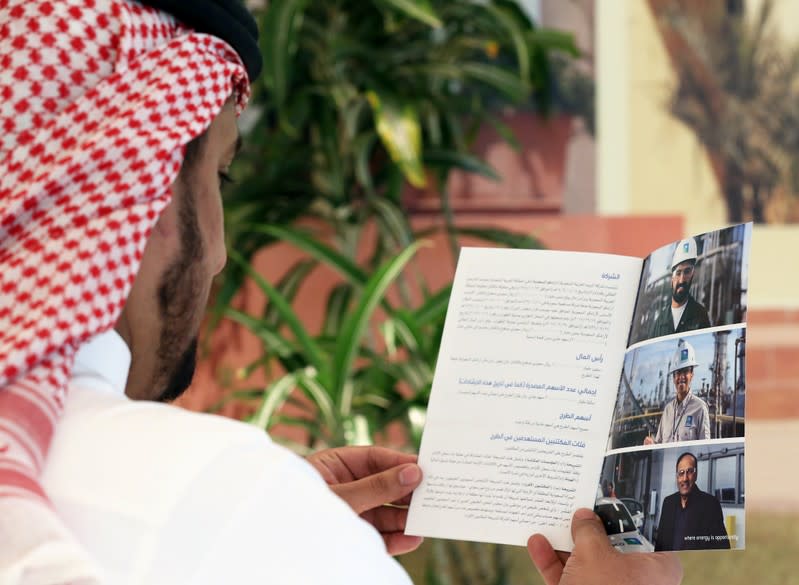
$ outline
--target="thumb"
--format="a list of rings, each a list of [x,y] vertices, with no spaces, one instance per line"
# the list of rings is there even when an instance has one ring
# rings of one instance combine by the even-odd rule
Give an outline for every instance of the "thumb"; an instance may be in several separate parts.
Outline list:
[[[615,552],[610,542],[603,525],[596,514],[592,510],[585,508],[577,510],[573,516],[571,532],[573,540],[575,544],[575,552],[579,552],[582,557],[594,557],[601,556]]]
[[[354,481],[331,486],[332,490],[340,497],[346,501],[355,512],[359,514],[385,504],[399,500],[412,492],[420,484],[422,477],[421,469],[415,464],[405,464]]]

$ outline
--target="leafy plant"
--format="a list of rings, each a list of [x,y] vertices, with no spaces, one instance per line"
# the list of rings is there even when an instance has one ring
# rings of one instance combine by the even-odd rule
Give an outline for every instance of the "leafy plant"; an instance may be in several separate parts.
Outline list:
[[[441,195],[442,209],[450,232],[456,226],[449,206],[447,184],[450,170],[459,169],[497,179],[496,172],[470,152],[471,144],[482,124],[491,124],[512,142],[512,133],[494,113],[506,104],[521,105],[532,101],[539,110],[547,112],[553,92],[553,56],[576,56],[573,38],[567,33],[537,27],[514,0],[332,0],[326,3],[303,0],[270,0],[266,8],[255,9],[262,33],[265,68],[250,103],[246,147],[232,172],[239,182],[226,203],[226,228],[229,246],[248,258],[274,238],[251,227],[255,224],[285,224],[301,215],[314,215],[328,222],[358,226],[373,217],[385,238],[396,236],[396,219],[382,202],[387,202],[402,215],[402,194],[406,183],[418,186],[431,183]],[[219,308],[226,306],[241,283],[245,271],[232,263],[217,298]],[[453,259],[458,254],[455,234],[450,240]]]
[[[240,373],[243,379],[262,367],[271,383],[265,388],[244,393],[259,404],[251,422],[267,430],[277,424],[297,425],[307,430],[308,442],[297,450],[347,444],[373,443],[375,434],[392,422],[403,422],[411,442],[418,446],[449,298],[450,286],[433,293],[421,286],[421,303],[413,303],[406,290],[398,302],[390,302],[386,294],[392,286],[411,285],[407,267],[423,242],[410,233],[405,236],[412,242],[407,246],[395,246],[384,263],[376,270],[358,265],[352,257],[299,228],[263,224],[255,229],[266,235],[291,243],[309,256],[298,261],[278,283],[272,285],[253,269],[241,254],[231,250],[231,257],[257,285],[269,300],[260,318],[227,306],[224,314],[256,335],[263,345],[263,354]],[[326,306],[324,322],[318,334],[310,332],[290,304],[307,278],[318,266],[325,266],[337,273],[342,281],[319,300]],[[468,234],[520,245],[539,247],[533,238],[506,233],[464,230]],[[296,390],[304,394],[306,400],[292,401],[305,412],[301,417],[287,417],[279,412]]]
[[[258,319],[232,308],[227,308],[226,315],[254,332],[263,342],[264,354],[249,370],[268,365],[269,360],[276,359],[285,373],[264,389],[260,405],[252,421],[266,429],[277,423],[302,425],[309,433],[309,447],[372,443],[372,431],[404,415],[412,404],[425,404],[431,376],[429,368],[420,369],[415,357],[425,356],[430,347],[420,335],[446,299],[446,293],[433,297],[416,312],[396,312],[385,300],[386,292],[421,244],[417,242],[402,251],[369,276],[347,258],[298,230],[263,225],[263,230],[293,240],[312,256],[339,271],[350,281],[333,289],[329,296],[326,322],[320,335],[312,335],[304,326],[290,305],[295,274],[306,271],[307,262],[300,263],[276,286],[271,285],[252,269],[237,252],[233,257],[257,283],[269,300],[264,319]],[[384,322],[392,327],[391,338],[401,335],[413,355],[400,362],[392,362],[388,356],[364,343],[373,314],[380,304],[394,317]],[[292,419],[276,414],[297,388],[309,399],[300,403],[308,412],[308,417]],[[409,385],[410,397],[403,396],[396,387],[400,380]]]

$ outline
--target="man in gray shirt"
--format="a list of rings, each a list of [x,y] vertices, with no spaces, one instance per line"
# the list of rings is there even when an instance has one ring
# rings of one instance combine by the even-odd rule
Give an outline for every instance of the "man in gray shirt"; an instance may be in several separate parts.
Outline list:
[[[678,344],[670,369],[673,378],[676,394],[675,398],[665,406],[655,437],[647,436],[644,441],[645,445],[686,441],[711,439],[708,408],[705,402],[691,393],[691,384],[693,376],[693,369],[697,364],[695,351],[692,345],[681,339]]]

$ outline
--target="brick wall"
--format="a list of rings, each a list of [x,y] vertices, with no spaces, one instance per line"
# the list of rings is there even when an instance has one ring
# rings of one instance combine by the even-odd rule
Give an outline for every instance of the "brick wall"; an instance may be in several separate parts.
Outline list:
[[[751,310],[748,315],[747,348],[747,417],[776,419],[785,418],[799,418],[799,310]]]

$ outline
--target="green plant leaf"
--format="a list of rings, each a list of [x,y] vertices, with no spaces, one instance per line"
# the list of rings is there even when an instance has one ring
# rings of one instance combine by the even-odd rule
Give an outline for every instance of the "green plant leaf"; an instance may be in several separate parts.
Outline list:
[[[374,183],[369,165],[377,138],[376,133],[372,132],[360,134],[353,142],[353,155],[355,166],[355,173],[359,183],[370,196],[375,193]]]
[[[527,80],[522,80],[518,77],[499,67],[492,65],[471,62],[462,64],[461,69],[464,76],[481,82],[493,87],[507,96],[512,102],[519,103],[523,102],[529,95],[530,91],[530,86]]]
[[[413,240],[413,232],[408,221],[408,217],[400,208],[390,201],[380,197],[369,200],[369,205],[374,211],[377,219],[380,223],[381,231],[381,235],[388,235],[396,245],[402,248],[407,247]]]
[[[504,29],[508,36],[514,49],[518,65],[519,77],[523,80],[529,79],[530,75],[530,54],[527,40],[525,36],[525,30],[521,28],[520,24],[513,13],[503,7],[488,3],[483,6]]]
[[[280,280],[276,285],[276,289],[285,297],[287,301],[292,302],[298,291],[301,285],[318,263],[314,260],[306,260],[298,260]],[[266,304],[263,316],[264,322],[269,326],[273,327],[277,326],[279,322],[280,314],[271,302]]]
[[[379,305],[389,286],[397,277],[421,245],[421,242],[416,242],[389,261],[368,281],[354,311],[347,319],[339,339],[339,343],[333,361],[334,374],[333,395],[337,400],[343,396],[344,388],[354,364],[363,335],[366,330],[373,311]]]
[[[424,346],[424,337],[421,330],[415,320],[413,314],[408,311],[400,310],[394,313],[393,318],[386,321],[385,325],[390,324],[391,333],[394,337],[399,339],[406,348],[411,352],[415,353],[419,351],[419,348]]]
[[[521,145],[512,129],[496,116],[490,115],[485,118],[485,119],[494,129],[513,149],[516,153],[521,153],[522,149]]]
[[[284,357],[288,357],[295,353],[296,349],[292,343],[283,336],[275,331],[273,327],[268,326],[265,322],[236,309],[229,308],[224,311],[225,316],[237,322],[245,327],[260,339],[269,353],[273,352],[278,355]]]
[[[325,375],[329,368],[324,355],[289,304],[285,297],[270,284],[248,264],[238,252],[231,250],[229,252],[231,259],[240,264],[273,304],[295,337],[298,348],[302,349],[308,362],[312,364],[321,375]]]
[[[421,159],[422,155],[421,126],[417,111],[409,102],[402,102],[399,97],[383,92],[369,91],[366,96],[372,108],[379,137],[389,153],[392,160],[400,167],[408,181],[413,185],[420,188],[427,184]]]
[[[270,423],[274,414],[285,402],[289,394],[297,387],[297,378],[292,374],[287,374],[282,377],[268,386],[264,392],[265,398],[250,422],[261,429],[268,430]]]
[[[499,181],[502,179],[495,170],[489,165],[475,156],[450,150],[436,149],[428,149],[425,154],[425,164],[432,167],[448,169],[455,168],[459,168],[468,172],[478,174],[495,181]]]
[[[271,91],[274,102],[277,106],[282,106],[286,101],[288,94],[288,88],[291,82],[292,63],[297,47],[297,32],[301,22],[302,12],[309,0],[271,0],[264,16],[261,39],[263,52],[268,56],[264,61],[264,82]]]
[[[428,0],[380,0],[380,3],[393,8],[403,13],[408,16],[435,28],[443,26],[442,22],[436,14]]]
[[[311,400],[317,408],[322,420],[320,425],[334,435],[340,434],[338,420],[336,416],[334,403],[330,392],[319,381],[316,377],[304,374],[298,376],[297,380],[300,388]]]
[[[323,335],[329,336],[334,339],[341,329],[349,307],[352,296],[353,288],[350,284],[343,283],[338,285],[332,290],[328,296],[324,322],[322,329]]]
[[[528,41],[534,45],[549,51],[555,50],[563,52],[574,57],[579,56],[580,52],[575,43],[574,37],[572,33],[548,28],[540,28],[526,32]]]
[[[439,290],[425,301],[423,305],[416,309],[414,317],[419,327],[424,327],[434,322],[439,321],[443,322],[443,318],[446,314],[451,293],[451,284]]]
[[[306,231],[299,228],[281,226],[269,224],[253,225],[251,230],[269,235],[273,237],[290,243],[341,274],[349,281],[355,284],[362,285],[367,282],[367,274],[351,260],[312,236]]]

